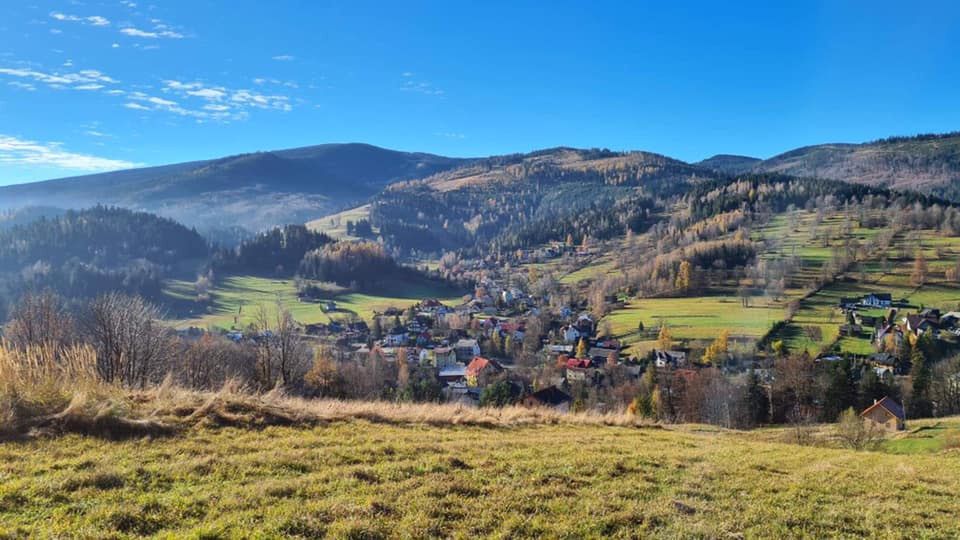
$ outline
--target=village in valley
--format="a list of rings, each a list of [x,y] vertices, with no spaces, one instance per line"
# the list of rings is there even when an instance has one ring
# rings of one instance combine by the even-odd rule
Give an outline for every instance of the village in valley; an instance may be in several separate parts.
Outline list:
[[[672,401],[673,414],[682,415],[684,391],[712,383],[715,374],[747,381],[766,396],[759,401],[767,407],[774,408],[776,346],[771,338],[783,327],[776,325],[758,342],[767,343],[767,351],[748,355],[734,348],[737,340],[724,330],[712,340],[674,339],[668,317],[639,322],[636,334],[647,340],[647,348],[636,347],[636,336],[617,334],[604,314],[629,305],[630,299],[622,294],[605,295],[601,317],[590,301],[575,301],[573,295],[558,288],[536,294],[536,270],[563,259],[587,268],[596,267],[610,243],[587,248],[555,243],[541,249],[515,254],[515,269],[507,271],[485,259],[457,262],[477,279],[474,289],[458,301],[425,298],[405,307],[388,307],[363,318],[338,306],[336,300],[317,300],[301,295],[299,301],[324,314],[328,321],[298,325],[301,338],[329,360],[328,369],[333,372],[346,363],[384,368],[353,372],[356,377],[379,377],[377,396],[455,403],[469,407],[517,404],[528,407],[545,407],[560,411],[614,411],[623,406],[648,410],[646,414],[663,415],[664,403]],[[840,298],[834,307],[837,336],[869,342],[871,351],[853,356],[834,349],[805,357],[814,378],[813,366],[849,362],[872,372],[883,387],[893,389],[912,372],[910,347],[919,343],[952,350],[960,333],[960,312],[915,306],[881,291]],[[895,414],[894,428],[902,429],[906,415],[895,397],[879,394],[863,406],[864,419],[877,416],[877,409]],[[351,370],[342,370],[342,376],[326,378],[317,392],[336,397]],[[237,325],[222,333],[235,343],[256,342],[262,337]],[[192,327],[179,333],[197,338],[206,332]],[[806,415],[813,418],[824,405],[812,402]],[[659,394],[666,378],[674,380],[666,385],[673,396]],[[636,397],[647,391],[647,404]],[[741,420],[718,420],[736,426]],[[776,412],[771,411],[760,418],[771,419]]]

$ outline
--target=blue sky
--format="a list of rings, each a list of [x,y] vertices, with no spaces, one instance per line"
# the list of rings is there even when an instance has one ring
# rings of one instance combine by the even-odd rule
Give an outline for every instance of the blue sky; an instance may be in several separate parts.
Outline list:
[[[693,162],[719,152],[766,157],[808,143],[872,140],[887,135],[960,130],[960,2],[789,2],[398,2],[85,0],[59,1],[4,2],[0,10],[0,184],[330,142],[361,141],[392,148],[466,157],[516,152],[560,145],[650,150]]]

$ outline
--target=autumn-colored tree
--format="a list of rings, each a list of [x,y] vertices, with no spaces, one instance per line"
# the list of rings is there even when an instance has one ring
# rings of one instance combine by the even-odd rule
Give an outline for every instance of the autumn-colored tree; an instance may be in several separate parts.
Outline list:
[[[340,397],[344,389],[344,382],[336,363],[330,355],[322,348],[316,351],[312,367],[304,376],[304,381],[308,387],[323,397]]]
[[[916,252],[911,279],[912,283],[917,286],[920,286],[924,284],[927,278],[928,272],[928,265],[922,250],[918,249]]]
[[[576,358],[585,358],[588,353],[588,346],[587,342],[585,338],[581,338],[578,343],[576,350]]]
[[[706,349],[703,356],[703,362],[716,365],[721,365],[725,362],[728,352],[729,331],[725,329],[721,331],[717,337]]]
[[[692,264],[688,261],[685,260],[680,263],[679,268],[675,282],[675,287],[678,291],[685,292],[689,291],[692,286],[693,275]]]
[[[657,341],[657,347],[661,350],[668,350],[672,348],[673,342],[672,336],[665,322],[660,328]]]

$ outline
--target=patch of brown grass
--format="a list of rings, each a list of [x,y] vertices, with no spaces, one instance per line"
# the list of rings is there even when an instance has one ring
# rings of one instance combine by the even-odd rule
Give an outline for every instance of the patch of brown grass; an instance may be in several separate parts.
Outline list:
[[[357,420],[393,425],[416,424],[439,427],[450,426],[509,427],[549,424],[631,426],[648,425],[636,417],[629,414],[563,413],[549,409],[531,409],[519,407],[477,408],[454,404],[418,404],[375,401],[312,400],[289,396],[279,389],[263,394],[256,394],[231,381],[217,392],[199,392],[176,387],[169,376],[161,385],[141,391],[129,391],[101,381],[97,377],[95,352],[85,347],[62,349],[38,348],[19,350],[0,345],[0,437],[53,436],[68,433],[77,433],[112,439],[169,435],[193,426],[229,426],[259,429],[271,426],[307,426]]]

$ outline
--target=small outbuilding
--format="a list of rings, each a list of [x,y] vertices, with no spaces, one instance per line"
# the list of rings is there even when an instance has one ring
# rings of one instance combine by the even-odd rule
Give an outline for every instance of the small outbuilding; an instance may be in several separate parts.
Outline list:
[[[528,395],[521,401],[522,405],[529,408],[538,407],[545,407],[552,408],[561,412],[568,412],[572,401],[572,397],[554,386],[550,386]]]
[[[905,430],[905,415],[902,405],[889,397],[885,397],[880,400],[875,400],[874,404],[866,409],[861,413],[861,417],[877,426],[889,431]]]

